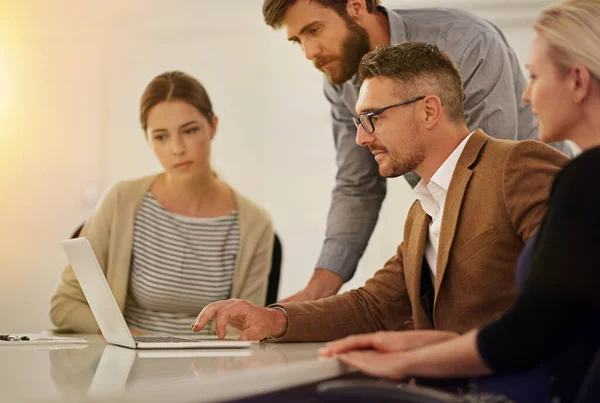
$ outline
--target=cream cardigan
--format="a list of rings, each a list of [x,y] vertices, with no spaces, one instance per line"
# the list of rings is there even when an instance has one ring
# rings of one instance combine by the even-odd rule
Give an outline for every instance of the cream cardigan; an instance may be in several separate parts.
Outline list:
[[[153,175],[134,180],[119,182],[107,192],[101,203],[82,229],[81,236],[88,237],[120,309],[124,312],[127,293],[132,251],[134,219],[144,197],[157,175]],[[267,213],[255,204],[234,190],[240,222],[240,244],[235,267],[231,297],[247,300],[261,306],[265,304],[268,277],[270,272],[274,237],[272,223]],[[63,272],[56,292],[51,300],[50,316],[53,323],[62,331],[85,333],[99,333],[99,328],[71,267],[67,266]]]

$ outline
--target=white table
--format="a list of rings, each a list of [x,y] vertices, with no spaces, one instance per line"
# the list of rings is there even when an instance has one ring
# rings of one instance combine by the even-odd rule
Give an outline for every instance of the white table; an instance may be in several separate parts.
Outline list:
[[[0,346],[0,402],[80,402],[84,401],[103,402],[186,402],[219,401],[242,398],[289,388],[331,378],[347,373],[347,368],[333,359],[318,358],[316,351],[323,343],[296,343],[292,344],[258,343],[249,349],[229,350],[133,350],[106,344],[99,335],[82,335],[90,341],[89,345],[52,346]]]

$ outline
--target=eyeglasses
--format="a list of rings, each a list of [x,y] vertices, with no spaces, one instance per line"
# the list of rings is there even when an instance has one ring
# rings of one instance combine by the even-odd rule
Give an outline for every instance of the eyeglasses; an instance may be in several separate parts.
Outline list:
[[[361,125],[365,131],[369,134],[373,133],[375,130],[374,125],[371,119],[372,117],[377,116],[381,114],[385,111],[391,108],[408,104],[419,101],[425,98],[425,96],[421,96],[396,104],[387,106],[382,108],[367,112],[362,113],[353,117],[354,123],[358,129]]]

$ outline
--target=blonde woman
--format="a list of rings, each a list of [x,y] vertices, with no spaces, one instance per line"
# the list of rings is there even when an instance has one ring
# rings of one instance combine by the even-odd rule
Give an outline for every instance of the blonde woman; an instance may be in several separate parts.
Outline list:
[[[501,319],[483,328],[460,335],[435,331],[385,332],[351,337],[330,343],[322,350],[321,355],[336,356],[340,360],[369,374],[398,379],[413,377],[447,378],[481,376],[478,380],[482,389],[504,394],[518,401],[570,401],[574,399],[583,377],[600,345],[600,269],[598,259],[600,240],[600,0],[573,0],[546,7],[534,25],[536,33],[527,66],[532,78],[523,96],[530,105],[538,119],[540,139],[545,142],[573,140],[583,152],[561,171],[554,182],[547,214],[537,233],[524,248],[517,265],[517,278],[521,292],[516,302]]]
[[[211,302],[232,297],[246,299],[264,306],[273,246],[273,228],[267,213],[216,176],[210,167],[211,143],[217,131],[218,121],[204,87],[195,78],[177,71],[160,74],[150,82],[141,98],[140,118],[145,137],[163,168],[161,173],[117,184],[109,190],[98,208],[84,226],[81,235],[88,238],[100,263],[117,302],[132,332],[184,333],[190,331],[189,324],[203,307]],[[86,333],[98,333],[99,328],[71,268],[66,266],[57,290],[52,298],[50,315],[54,324],[62,330]]]

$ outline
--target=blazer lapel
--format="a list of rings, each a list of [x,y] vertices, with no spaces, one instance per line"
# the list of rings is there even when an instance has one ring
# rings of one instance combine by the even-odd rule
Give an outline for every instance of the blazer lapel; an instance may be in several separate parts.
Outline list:
[[[407,244],[406,251],[406,255],[404,261],[404,269],[407,291],[413,307],[420,302],[421,275],[424,252],[430,218],[419,205],[414,214],[413,222],[409,238],[405,240]]]
[[[453,243],[464,196],[472,174],[472,167],[475,163],[483,146],[489,137],[480,129],[479,129],[472,134],[459,159],[452,177],[446,197],[442,219],[438,248],[435,291],[435,300],[436,302],[442,280],[448,263],[450,251]]]

